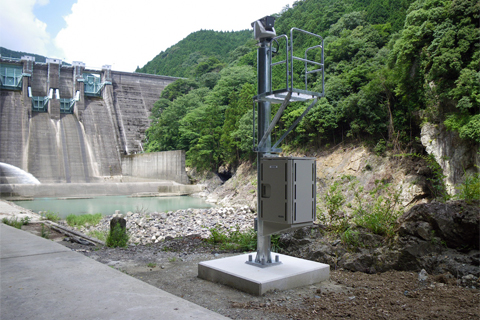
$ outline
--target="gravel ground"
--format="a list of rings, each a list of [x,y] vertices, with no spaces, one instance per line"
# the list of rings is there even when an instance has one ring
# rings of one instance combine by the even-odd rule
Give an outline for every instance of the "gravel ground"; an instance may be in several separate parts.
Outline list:
[[[393,271],[376,274],[368,274],[338,270],[331,270],[330,280],[304,287],[283,291],[269,292],[259,297],[250,295],[229,287],[203,280],[197,277],[198,262],[239,254],[232,252],[223,252],[196,236],[170,240],[156,244],[132,246],[127,249],[86,246],[61,240],[65,237],[52,231],[49,237],[64,245],[95,260],[113,267],[163,290],[178,296],[233,319],[342,319],[346,318],[363,319],[480,319],[480,290],[458,286],[456,279],[446,275],[429,275],[426,280],[420,282],[418,273]],[[33,233],[39,233],[39,224],[32,224],[23,227]]]

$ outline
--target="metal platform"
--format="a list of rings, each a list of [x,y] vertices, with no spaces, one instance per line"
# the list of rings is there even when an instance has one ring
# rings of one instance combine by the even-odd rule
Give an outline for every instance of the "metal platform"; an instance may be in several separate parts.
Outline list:
[[[289,102],[302,102],[311,100],[322,96],[319,93],[300,89],[293,88],[291,89],[287,89],[277,90],[272,92],[259,95],[255,96],[253,100],[262,101],[267,101],[276,104],[283,103],[289,92],[293,92],[292,93],[289,99]]]

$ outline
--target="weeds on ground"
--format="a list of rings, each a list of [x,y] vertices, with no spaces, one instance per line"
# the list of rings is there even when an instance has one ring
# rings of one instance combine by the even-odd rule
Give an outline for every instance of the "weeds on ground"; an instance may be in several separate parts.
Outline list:
[[[361,246],[359,239],[359,234],[358,230],[354,230],[354,229],[350,227],[341,235],[341,239],[344,244],[347,245],[354,247],[358,247]]]
[[[49,220],[53,222],[58,222],[60,219],[59,214],[51,211],[45,211],[47,212],[42,212],[41,215],[44,220]]]
[[[122,228],[121,224],[116,224],[113,229],[114,230],[110,230],[108,234],[105,242],[108,247],[126,247],[128,243],[129,237],[126,228]]]
[[[41,225],[41,237],[47,239],[51,238],[50,237],[50,228],[43,223]]]
[[[362,197],[363,187],[354,188],[353,221],[356,225],[363,227],[376,234],[390,238],[394,236],[398,218],[403,214],[404,209],[400,202],[400,198],[401,190],[395,190],[390,184],[377,180],[375,183],[375,188],[366,195],[366,197]]]
[[[389,238],[394,236],[397,225],[397,220],[403,213],[403,207],[401,206],[400,199],[401,190],[397,190],[383,181],[376,181],[374,190],[365,193],[363,187],[359,183],[354,176],[342,176],[340,180],[335,182],[329,189],[324,197],[324,202],[327,210],[325,214],[319,214],[318,219],[327,226],[327,230],[339,235],[342,242],[353,247],[363,246],[359,239],[359,232],[354,226],[362,227],[373,233]],[[348,192],[353,192],[353,201],[347,203],[345,193]],[[340,188],[343,183],[351,184],[347,190]],[[350,216],[344,213],[345,209],[352,211]]]
[[[281,252],[282,248],[283,248],[281,243],[280,240],[280,234],[273,234],[275,235],[271,235],[271,251],[278,253]],[[255,248],[253,249],[256,249],[256,241],[255,244]]]
[[[207,238],[207,242],[213,244],[220,244],[220,249],[225,250],[232,250],[251,251],[256,249],[257,241],[256,233],[253,228],[248,229],[242,232],[238,225],[234,228],[230,228],[226,230],[222,225],[218,224],[213,228],[209,229],[211,235]]]
[[[69,226],[74,227],[79,227],[84,226],[88,223],[90,225],[96,225],[101,221],[102,217],[103,217],[101,213],[97,213],[95,214],[91,214],[77,215],[71,214],[66,217],[66,221]]]
[[[156,263],[151,262],[147,264],[147,267],[151,268],[155,268],[156,267]]]
[[[25,225],[29,224],[31,219],[29,218],[31,217],[24,217],[19,220],[18,221],[17,217],[12,217],[14,218],[4,218],[2,219],[2,223],[9,225],[18,229],[21,229],[22,226]]]
[[[106,231],[92,230],[87,233],[88,236],[95,238],[101,241],[105,242],[107,238],[107,233]]]

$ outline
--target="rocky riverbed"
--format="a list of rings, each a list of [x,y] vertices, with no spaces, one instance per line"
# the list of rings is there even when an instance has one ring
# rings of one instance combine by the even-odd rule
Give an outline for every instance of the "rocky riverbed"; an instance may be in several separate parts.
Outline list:
[[[210,229],[215,228],[224,232],[231,231],[239,231],[244,232],[252,228],[256,214],[250,210],[248,206],[241,206],[236,208],[232,207],[201,209],[191,209],[163,212],[127,212],[124,214],[118,212],[110,216],[105,216],[97,226],[83,226],[79,230],[85,234],[93,234],[95,231],[105,233],[110,229],[110,220],[114,217],[123,217],[127,223],[127,229],[130,237],[129,244],[139,244],[144,245],[161,242],[165,240],[193,235],[203,238],[210,237]]]

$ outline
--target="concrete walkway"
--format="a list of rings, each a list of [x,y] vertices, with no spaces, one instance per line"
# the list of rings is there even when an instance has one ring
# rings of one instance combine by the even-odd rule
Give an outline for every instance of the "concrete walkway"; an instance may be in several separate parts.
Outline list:
[[[71,250],[61,245],[26,232],[0,223],[0,320],[23,319],[164,319],[205,319],[212,320],[228,318],[170,294]]]

